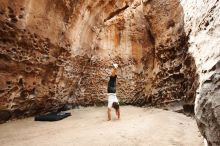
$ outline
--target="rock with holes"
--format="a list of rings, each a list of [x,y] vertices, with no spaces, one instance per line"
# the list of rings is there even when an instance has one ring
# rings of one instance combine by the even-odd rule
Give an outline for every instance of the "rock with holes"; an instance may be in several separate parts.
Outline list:
[[[179,0],[122,0],[118,1],[114,0],[54,0],[52,4],[50,1],[40,0],[30,2],[23,0],[0,0],[0,79],[0,109],[4,110],[7,109],[11,111],[13,117],[20,117],[27,116],[43,112],[54,111],[66,104],[87,106],[104,105],[107,99],[107,83],[109,79],[112,63],[119,64],[117,84],[117,95],[122,103],[141,106],[148,105],[165,105],[171,103],[179,102],[190,105],[194,103],[197,84],[197,79],[195,66],[193,58],[188,52],[187,38],[184,32],[183,10],[180,4]]]

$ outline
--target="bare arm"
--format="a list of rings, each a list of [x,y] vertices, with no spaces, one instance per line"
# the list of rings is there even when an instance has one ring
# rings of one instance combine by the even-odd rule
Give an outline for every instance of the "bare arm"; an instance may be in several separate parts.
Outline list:
[[[114,68],[112,70],[112,76],[113,76],[117,75],[117,70],[118,69]]]

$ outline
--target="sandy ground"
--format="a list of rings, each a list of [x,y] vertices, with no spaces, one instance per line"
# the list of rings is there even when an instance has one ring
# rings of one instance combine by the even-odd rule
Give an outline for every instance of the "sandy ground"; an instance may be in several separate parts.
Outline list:
[[[0,145],[3,146],[203,146],[203,141],[197,127],[194,119],[181,114],[169,111],[165,111],[160,109],[141,108],[129,106],[121,106],[122,116],[121,120],[116,120],[115,115],[112,121],[106,121],[106,108],[102,107],[95,108],[95,107],[75,109],[71,111],[72,116],[60,121],[54,122],[36,122],[31,118],[13,121],[0,125]]]

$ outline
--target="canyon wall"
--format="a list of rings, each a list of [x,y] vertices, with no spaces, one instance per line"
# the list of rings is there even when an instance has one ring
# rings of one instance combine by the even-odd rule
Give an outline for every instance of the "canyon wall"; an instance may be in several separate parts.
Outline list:
[[[189,37],[189,51],[192,53],[196,63],[197,69],[199,76],[199,88],[197,89],[197,93],[195,105],[195,113],[197,122],[200,130],[203,136],[207,139],[209,146],[220,146],[220,32],[220,4],[219,0],[210,0],[212,1],[204,0],[191,0],[193,1],[182,0],[182,4],[184,9],[185,15],[185,27],[186,33]]]
[[[122,104],[131,104],[140,106],[147,105],[162,105],[177,102],[184,104],[194,104],[196,89],[198,85],[195,65],[194,60],[188,52],[187,38],[184,31],[184,15],[182,7],[178,0],[157,0],[153,1],[149,0],[110,0],[106,1],[102,0],[33,0],[0,0],[0,93],[0,121],[4,121],[10,118],[28,116],[44,112],[56,110],[66,104],[72,105],[95,106],[102,105],[106,103],[107,84],[113,62],[119,64],[117,87],[117,94]]]

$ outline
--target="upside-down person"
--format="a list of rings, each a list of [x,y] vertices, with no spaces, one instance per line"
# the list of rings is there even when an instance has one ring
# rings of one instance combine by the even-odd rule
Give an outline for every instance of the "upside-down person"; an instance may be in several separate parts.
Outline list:
[[[107,88],[108,94],[108,108],[107,112],[108,116],[108,121],[112,120],[111,119],[111,112],[112,108],[114,108],[116,112],[117,118],[120,119],[120,113],[119,102],[116,95],[116,84],[117,72],[118,64],[113,64],[113,68],[112,71],[108,84],[108,90]]]

